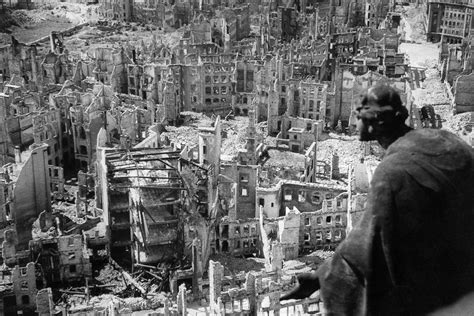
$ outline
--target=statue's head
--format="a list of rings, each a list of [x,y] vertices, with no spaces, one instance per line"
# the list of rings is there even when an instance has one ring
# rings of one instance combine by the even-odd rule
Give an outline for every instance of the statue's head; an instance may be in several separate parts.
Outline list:
[[[361,141],[369,141],[378,139],[386,134],[393,134],[394,131],[405,126],[405,121],[408,116],[408,111],[403,105],[399,94],[395,89],[386,85],[380,84],[373,87],[369,88],[362,100],[360,107],[356,108],[357,120],[357,127]]]

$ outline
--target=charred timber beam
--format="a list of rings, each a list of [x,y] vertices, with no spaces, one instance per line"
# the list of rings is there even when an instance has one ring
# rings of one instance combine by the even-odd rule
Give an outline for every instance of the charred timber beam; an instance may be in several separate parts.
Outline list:
[[[205,168],[194,162],[193,161],[182,158],[179,158],[180,161],[185,161],[183,162],[188,163],[204,171],[208,171],[209,170]]]
[[[157,176],[135,175],[113,175],[114,180],[115,179],[126,178],[143,178],[160,179],[168,179],[172,180],[181,179],[181,177],[161,177]]]
[[[128,184],[130,185],[124,184],[115,185],[117,184],[112,184],[108,186],[110,187],[108,188],[115,189],[120,189],[139,188],[150,188],[167,189],[186,190],[188,190],[184,187],[179,187],[167,186],[157,185],[159,184],[154,185],[150,184],[144,185],[136,185]]]
[[[136,280],[119,265],[111,258],[109,258],[109,261],[111,265],[121,272],[125,280],[129,282],[131,284],[138,290],[139,290],[142,295],[146,295],[147,292],[146,291]]]
[[[127,165],[113,166],[107,171],[111,172],[110,171],[129,170],[131,169],[136,170],[166,170],[175,171],[175,169],[166,168],[162,168],[154,166],[137,166],[134,164],[129,164]]]

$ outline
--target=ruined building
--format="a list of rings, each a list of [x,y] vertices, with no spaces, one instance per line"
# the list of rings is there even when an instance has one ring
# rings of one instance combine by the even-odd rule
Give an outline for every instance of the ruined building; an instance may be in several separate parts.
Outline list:
[[[197,148],[179,148],[172,146],[163,146],[156,132],[133,148],[128,143],[122,144],[121,149],[116,149],[105,146],[107,137],[103,128],[97,141],[104,147],[99,147],[97,171],[98,184],[96,205],[103,210],[105,222],[110,238],[111,255],[116,261],[130,264],[134,262],[147,264],[166,261],[171,259],[180,260],[186,254],[185,245],[195,237],[204,235],[207,239],[208,231],[197,231],[201,221],[214,217],[212,208],[216,207],[213,203],[216,195],[215,178],[219,172],[219,151],[208,152],[208,148],[214,147],[220,138],[219,119],[215,124],[218,134],[211,129],[201,131],[201,140]],[[189,234],[191,228],[196,230],[197,236]],[[205,135],[209,133],[215,135],[210,138]]]
[[[427,1],[427,38],[429,41],[436,42],[441,41],[453,44],[462,43],[463,39],[469,36],[472,32],[473,26],[472,21],[473,15],[472,13],[474,8],[473,5],[470,1],[451,1],[447,0],[441,1]]]

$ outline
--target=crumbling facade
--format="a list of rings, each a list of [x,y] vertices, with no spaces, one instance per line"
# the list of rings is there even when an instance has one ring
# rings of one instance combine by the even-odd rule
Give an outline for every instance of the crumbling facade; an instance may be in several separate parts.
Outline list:
[[[178,220],[181,207],[180,196],[184,186],[179,179],[177,160],[177,152],[166,148],[162,150],[144,150],[133,153],[130,160],[122,161],[121,156],[128,153],[124,152],[105,154],[101,166],[106,168],[99,177],[103,179],[99,184],[105,194],[101,194],[102,208],[106,215],[110,230],[111,252],[115,260],[125,260],[126,255],[130,261],[132,256],[140,263],[148,264],[174,255],[177,249],[184,247],[178,243],[182,240],[183,228]],[[144,161],[140,162],[141,157]]]
[[[65,284],[84,281],[85,278],[90,278],[92,274],[89,258],[85,243],[81,235],[70,235],[68,236],[62,236],[55,238],[37,240],[33,240],[29,246],[32,258],[39,257],[42,270],[46,282],[50,287],[58,284]]]
[[[25,315],[33,314],[36,308],[36,303],[37,285],[36,270],[34,263],[30,263],[25,267],[16,266],[10,270],[4,270],[0,271],[2,289],[0,303],[0,312],[5,315],[10,315],[20,313],[27,314]]]
[[[427,37],[429,41],[437,42],[441,40],[445,42],[453,44],[460,43],[471,34],[472,24],[472,11],[473,9],[471,1],[427,1],[427,17],[428,21],[427,30]]]
[[[15,224],[15,228],[17,239],[17,250],[27,249],[29,240],[31,240],[31,231],[33,222],[42,211],[51,209],[51,193],[47,154],[47,146],[43,145],[33,148],[27,157],[23,157],[23,161],[17,161],[21,164],[12,164],[4,169],[4,183],[7,184],[11,193],[6,196],[7,208],[11,218]]]

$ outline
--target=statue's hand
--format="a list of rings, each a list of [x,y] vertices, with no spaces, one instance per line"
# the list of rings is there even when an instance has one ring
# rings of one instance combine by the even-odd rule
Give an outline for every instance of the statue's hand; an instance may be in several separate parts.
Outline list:
[[[320,288],[319,278],[315,272],[310,273],[303,273],[298,275],[297,278],[298,284],[289,292],[280,297],[280,301],[294,299],[303,299],[308,297]]]

